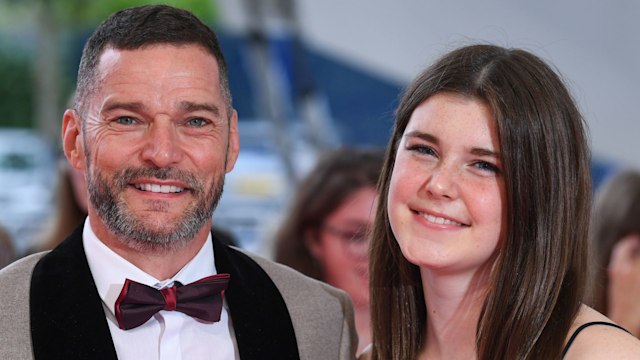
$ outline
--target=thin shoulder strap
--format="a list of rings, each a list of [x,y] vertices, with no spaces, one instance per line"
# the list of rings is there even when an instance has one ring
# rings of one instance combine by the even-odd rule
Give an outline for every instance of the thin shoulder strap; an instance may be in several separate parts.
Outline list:
[[[594,321],[596,322],[589,322],[584,324],[580,326],[575,330],[565,346],[562,353],[562,357],[564,357],[575,339],[580,332],[586,328],[590,326],[597,325],[603,325],[615,327],[620,329],[626,332],[628,332],[627,330],[620,326],[616,324],[612,323],[599,321]]]

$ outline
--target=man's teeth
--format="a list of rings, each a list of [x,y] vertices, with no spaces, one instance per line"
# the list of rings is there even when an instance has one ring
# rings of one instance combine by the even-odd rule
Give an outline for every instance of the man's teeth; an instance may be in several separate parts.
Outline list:
[[[429,214],[422,214],[423,217],[428,221],[436,224],[447,225],[463,226],[463,224],[446,219],[441,217],[437,217]]]
[[[152,192],[157,193],[178,193],[183,191],[184,189],[180,187],[172,186],[168,185],[148,184],[135,184],[134,186],[139,190]]]

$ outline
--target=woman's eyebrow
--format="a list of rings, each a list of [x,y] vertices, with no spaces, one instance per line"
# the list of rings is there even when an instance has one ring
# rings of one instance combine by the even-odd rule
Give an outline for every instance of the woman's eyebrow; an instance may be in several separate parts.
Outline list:
[[[437,145],[439,143],[439,139],[435,136],[431,134],[416,130],[414,130],[404,135],[405,137],[418,138],[431,142]]]
[[[499,159],[501,158],[500,153],[489,149],[475,147],[471,149],[470,153],[474,155],[481,156],[486,156],[493,157]]]

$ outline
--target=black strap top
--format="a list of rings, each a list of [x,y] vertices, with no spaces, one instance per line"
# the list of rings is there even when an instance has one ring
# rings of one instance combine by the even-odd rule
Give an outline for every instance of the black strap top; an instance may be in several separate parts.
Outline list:
[[[570,347],[577,336],[581,331],[590,326],[597,325],[603,325],[615,327],[620,329],[626,332],[628,332],[627,330],[618,325],[612,323],[606,322],[597,321],[593,322],[589,322],[582,325],[575,330],[568,341],[564,348],[562,354],[563,359]]]

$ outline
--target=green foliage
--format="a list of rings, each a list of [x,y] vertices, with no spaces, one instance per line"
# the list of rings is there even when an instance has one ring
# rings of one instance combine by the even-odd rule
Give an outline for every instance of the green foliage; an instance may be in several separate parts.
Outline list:
[[[189,10],[205,22],[210,23],[216,18],[217,11],[215,5],[215,0],[167,0],[163,1],[153,0],[111,0],[107,1],[101,0],[65,0],[55,2],[56,12],[61,22],[69,26],[94,27],[113,12],[126,8],[140,5],[161,3]]]
[[[9,53],[4,49],[0,53],[0,90],[0,127],[32,127],[34,115],[33,75],[30,62],[26,56],[19,54]]]

